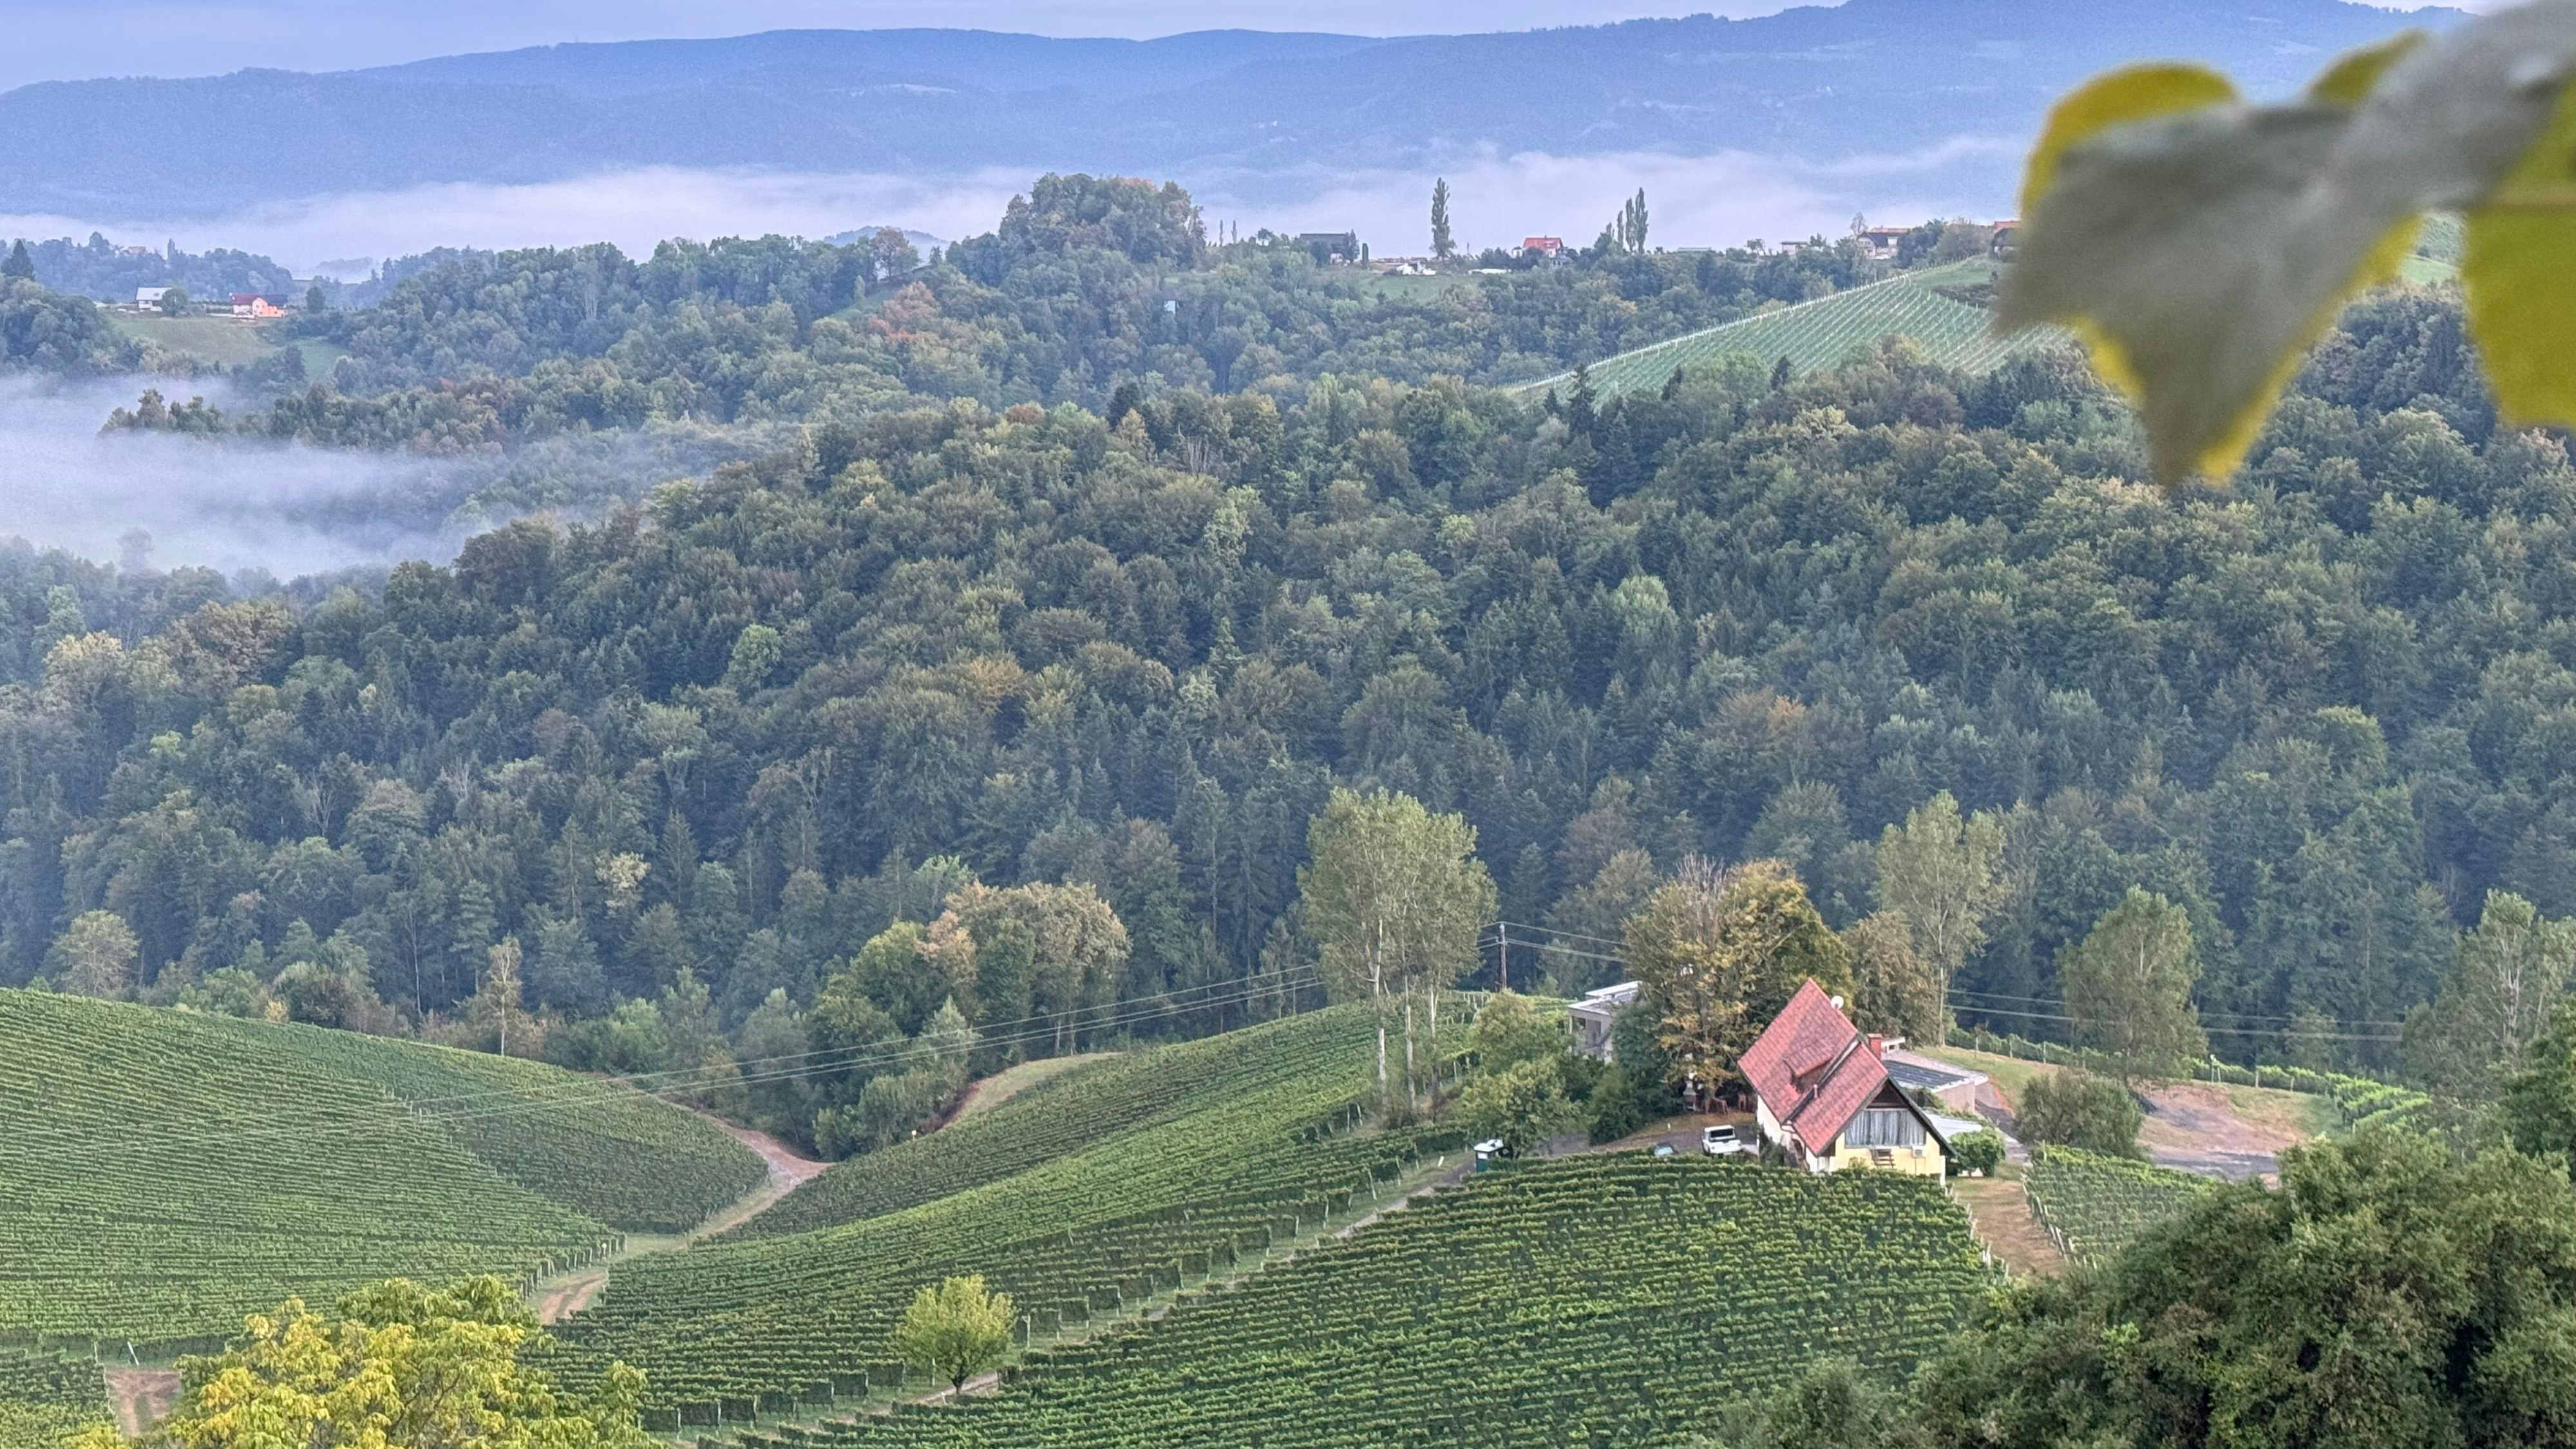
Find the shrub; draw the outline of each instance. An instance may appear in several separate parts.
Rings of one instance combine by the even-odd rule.
[[[2112,1155],[2137,1156],[2136,1137],[2145,1115],[2128,1088],[2115,1081],[2071,1069],[2034,1080],[2024,1094],[2017,1126],[2023,1141],[2071,1146]]]
[[[1976,1131],[1954,1139],[1950,1145],[1953,1156],[1960,1170],[1990,1175],[2000,1168],[2005,1159],[2005,1148],[2001,1136],[1991,1131]]]

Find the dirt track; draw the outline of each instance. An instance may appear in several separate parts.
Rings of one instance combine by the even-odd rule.
[[[548,1280],[537,1291],[535,1307],[540,1323],[555,1325],[587,1308],[608,1281],[615,1262],[656,1253],[675,1251],[702,1239],[729,1230],[761,1214],[803,1183],[827,1171],[829,1164],[804,1158],[773,1136],[731,1123],[708,1112],[700,1115],[759,1154],[767,1167],[766,1177],[758,1186],[681,1235],[629,1236],[625,1250],[607,1263]]]

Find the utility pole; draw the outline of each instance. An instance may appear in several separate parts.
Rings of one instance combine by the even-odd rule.
[[[1509,991],[1509,951],[1508,922],[1499,922],[1500,978],[1501,989]]]

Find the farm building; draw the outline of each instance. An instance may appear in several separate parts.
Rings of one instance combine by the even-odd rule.
[[[1990,1080],[1985,1074],[1903,1050],[1891,1043],[1882,1055],[1890,1075],[1908,1094],[1927,1095],[1953,1112],[1973,1116],[1976,1111],[1978,1090]]]
[[[287,297],[253,293],[234,293],[229,298],[230,312],[233,317],[272,318],[283,316]]]
[[[1757,1092],[1757,1122],[1765,1140],[1778,1146],[1793,1164],[1817,1173],[1866,1168],[1940,1177],[1947,1173],[1942,1137],[1926,1114],[1889,1075],[1882,1038],[1862,1033],[1814,980],[1810,978],[1741,1058],[1738,1067]]]
[[[1619,1011],[1638,998],[1642,987],[1634,980],[1588,991],[1583,998],[1567,1009],[1573,1037],[1573,1048],[1577,1053],[1605,1063],[1612,1060],[1612,1029]]]
[[[137,287],[134,296],[134,306],[139,309],[147,310],[156,309],[161,305],[164,297],[171,289],[167,286]]]
[[[1872,259],[1884,261],[1897,260],[1902,240],[1916,228],[1880,226],[1866,228],[1855,234]]]

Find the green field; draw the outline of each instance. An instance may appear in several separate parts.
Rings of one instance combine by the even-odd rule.
[[[256,362],[277,352],[278,346],[267,338],[264,325],[234,318],[201,315],[165,317],[115,312],[108,314],[118,328],[156,348],[167,357],[229,368]]]
[[[715,1243],[619,1265],[598,1304],[561,1328],[552,1366],[579,1385],[614,1357],[647,1370],[648,1402],[692,1425],[856,1393],[895,1374],[886,1338],[916,1288],[952,1273],[983,1273],[1042,1317],[1037,1332],[1124,1309],[1265,1250],[1274,1239],[1309,1232],[1327,1216],[1364,1212],[1377,1192],[1425,1155],[1457,1151],[1461,1139],[1446,1129],[1356,1130],[1360,1106],[1373,1092],[1372,1018],[1358,1008],[1339,1008],[1230,1034],[1202,1044],[1224,1069],[1196,1078],[1180,1102],[1095,1133],[1068,1125],[1067,1105],[1109,1104],[1127,1090],[1104,1068],[1019,1095],[965,1126],[839,1169],[844,1187],[819,1200],[842,1225],[784,1236]]]
[[[1899,276],[1804,303],[1786,306],[1604,359],[1588,368],[1595,391],[1602,396],[1661,386],[1676,368],[1701,366],[1731,355],[1747,355],[1768,367],[1785,356],[1798,374],[1828,369],[1892,336],[1915,338],[1937,364],[1979,374],[2026,353],[2064,345],[2063,335],[2047,328],[2001,339],[1991,332],[1989,311],[1978,300],[1999,273],[1995,263],[1972,260]],[[1568,383],[1569,373],[1526,384],[1523,391]]]
[[[2035,1147],[2023,1183],[2039,1219],[2069,1256],[2081,1262],[2097,1263],[2114,1255],[2141,1234],[2192,1205],[2215,1186],[2210,1180],[2134,1160],[2045,1145]]]
[[[686,1115],[616,1087],[525,1064],[462,1065],[429,1048],[41,993],[0,990],[0,1255],[0,1331],[152,1342],[236,1330],[240,1316],[294,1294],[327,1301],[357,1283],[397,1275],[436,1280],[477,1272],[525,1275],[592,1254],[616,1235],[608,1221],[532,1189],[547,1187],[637,1223],[670,1220],[760,1171],[745,1149]],[[566,1184],[610,1151],[655,1152],[662,1165],[652,1178],[626,1170],[601,1189]],[[539,1164],[537,1154],[576,1149],[593,1153],[592,1164]]]
[[[1700,1158],[1615,1154],[1520,1165],[1478,1177],[1234,1287],[1185,1298],[1162,1318],[1030,1358],[1000,1392],[955,1407],[864,1417],[796,1442],[842,1449],[1087,1449],[1091,1446],[1303,1446],[1652,1444],[1705,1428],[1725,1400],[1777,1387],[1817,1356],[1851,1357],[1872,1368],[1901,1371],[1954,1333],[1991,1282],[1959,1211],[1925,1180],[1855,1173],[1826,1178]]]

